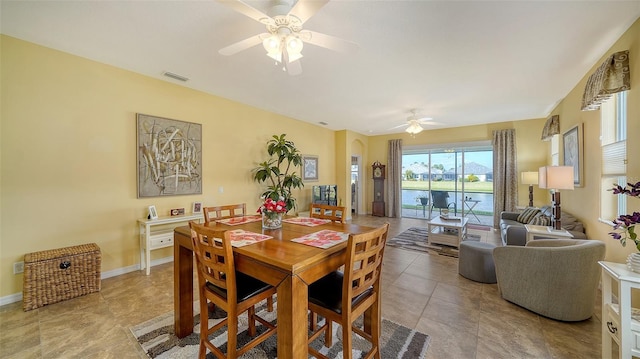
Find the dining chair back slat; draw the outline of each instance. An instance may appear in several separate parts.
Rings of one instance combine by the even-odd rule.
[[[216,206],[204,207],[203,210],[204,214],[205,224],[208,224],[217,220],[225,219],[235,217],[240,217],[246,215],[246,204],[244,203],[239,204]]]
[[[328,219],[336,223],[344,223],[345,207],[341,206],[336,206],[314,203],[310,204],[310,217],[315,218],[324,219]]]

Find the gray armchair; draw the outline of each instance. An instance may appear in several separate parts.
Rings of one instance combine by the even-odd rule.
[[[525,246],[508,246],[498,247],[493,250],[497,280],[500,292],[504,299],[546,317],[563,321],[580,321],[590,318],[593,314],[600,274],[600,268],[597,262],[603,260],[605,255],[605,243],[597,240],[560,240],[542,239],[530,242]]]

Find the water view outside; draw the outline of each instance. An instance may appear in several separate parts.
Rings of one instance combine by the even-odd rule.
[[[473,212],[479,215],[493,216],[493,152],[490,146],[481,147],[452,149],[426,150],[422,154],[414,150],[403,155],[402,170],[402,197],[403,216],[423,216],[420,198],[425,197],[431,199],[429,190],[449,192],[447,203],[455,203],[455,207],[458,215],[469,212],[469,206],[473,207]],[[470,202],[464,203],[465,197],[480,202],[474,203]],[[453,211],[454,205],[452,204],[449,209]],[[428,216],[429,204],[426,210]],[[438,214],[440,209],[434,209]]]

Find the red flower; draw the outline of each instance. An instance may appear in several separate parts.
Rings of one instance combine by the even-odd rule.
[[[260,213],[284,213],[287,211],[286,208],[286,203],[282,200],[275,201],[271,198],[267,198],[259,208],[257,212]]]

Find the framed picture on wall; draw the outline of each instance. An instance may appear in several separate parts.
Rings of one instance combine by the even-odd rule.
[[[574,186],[579,187],[583,186],[582,166],[583,168],[583,150],[582,127],[581,123],[566,131],[563,135],[563,150],[564,166],[573,166],[574,172]]]
[[[302,160],[302,179],[305,181],[318,181],[318,156],[307,155],[303,155]]]
[[[138,198],[149,197],[202,194],[202,125],[198,124],[137,113],[137,178]]]

